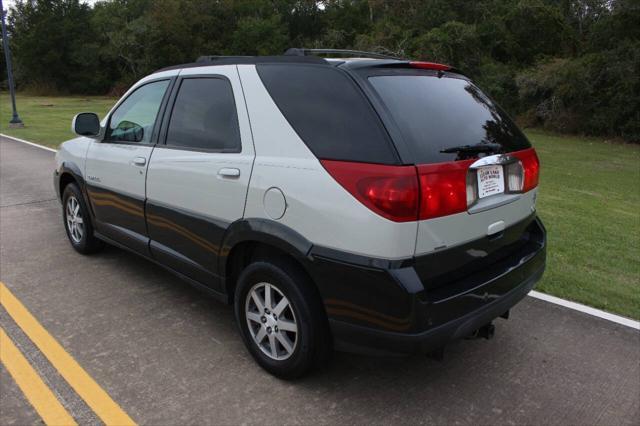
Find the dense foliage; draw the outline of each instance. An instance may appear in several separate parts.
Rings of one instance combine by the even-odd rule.
[[[288,47],[354,48],[449,63],[464,71],[526,125],[544,126],[554,130],[623,137],[628,140],[640,141],[640,0],[209,0],[102,0],[92,6],[76,0],[18,0],[9,15],[16,76],[20,87],[40,92],[55,91],[78,93],[119,93],[139,77],[164,66],[191,61],[203,54],[235,55],[278,54]]]

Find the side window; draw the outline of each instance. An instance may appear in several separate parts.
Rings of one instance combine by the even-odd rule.
[[[166,144],[170,146],[210,150],[226,152],[239,152],[241,147],[239,127],[234,97],[231,85],[227,80],[219,78],[187,78],[182,80],[174,105],[168,128]]]
[[[164,95],[169,84],[169,80],[163,80],[146,84],[137,89],[123,101],[113,113],[110,119],[106,137],[106,141],[116,141],[146,143],[150,143],[153,129],[160,106]]]

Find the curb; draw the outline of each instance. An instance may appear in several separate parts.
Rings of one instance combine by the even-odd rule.
[[[26,144],[46,150],[52,152],[57,152],[57,150],[35,143],[18,138],[1,133],[0,132],[0,136],[3,137],[22,143]]]
[[[532,290],[529,294],[531,297],[561,306],[593,316],[600,318],[638,330],[640,330],[640,322],[624,317],[597,309],[578,303],[559,298],[551,295]]]

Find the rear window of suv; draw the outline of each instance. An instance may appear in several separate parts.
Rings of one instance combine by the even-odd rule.
[[[323,159],[388,164],[397,164],[399,160],[392,143],[377,114],[361,90],[345,72],[329,66],[278,64],[259,64],[257,68],[259,76],[278,107],[292,127],[316,157]]]
[[[488,97],[476,86],[465,78],[454,76],[439,76],[434,73],[430,74],[407,71],[412,74],[377,75],[371,76],[367,79],[382,100],[409,146],[417,164],[422,164],[455,161],[459,156],[455,153],[443,153],[439,151],[459,146],[488,143],[501,145],[503,152],[511,152],[531,147],[528,140],[501,108]]]

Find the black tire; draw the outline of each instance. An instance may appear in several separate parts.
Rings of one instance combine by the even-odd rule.
[[[89,254],[97,252],[104,248],[104,242],[94,236],[94,230],[90,214],[81,191],[75,183],[70,183],[64,188],[62,199],[62,212],[63,224],[69,240],[73,248],[78,252],[82,254]],[[81,216],[82,222],[82,232],[80,233],[71,229],[67,216],[67,211],[69,203],[72,199],[76,201],[78,206],[78,210]]]
[[[252,263],[244,269],[239,277],[235,293],[235,315],[244,342],[249,352],[260,366],[273,375],[285,379],[294,379],[326,364],[333,352],[332,343],[327,320],[318,294],[306,274],[293,262],[283,259],[261,260]],[[268,283],[287,298],[294,315],[298,330],[294,348],[289,358],[282,360],[274,359],[266,354],[256,343],[247,320],[247,294],[261,283]],[[257,323],[253,323],[255,329],[261,328]],[[276,343],[285,351],[284,346]]]

